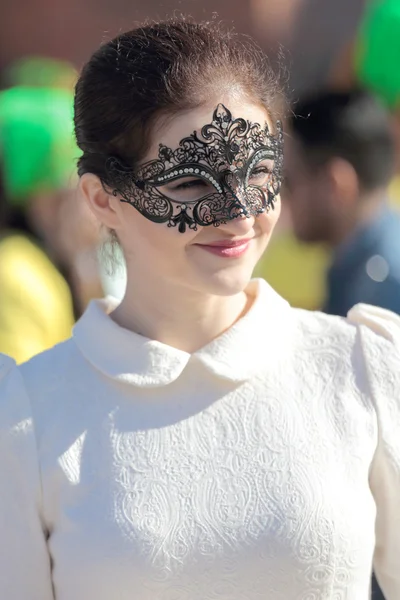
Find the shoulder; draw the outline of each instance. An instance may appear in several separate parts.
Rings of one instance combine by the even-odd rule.
[[[6,355],[0,354],[0,427],[2,427],[7,420],[6,415],[7,411],[17,412],[21,404],[26,402],[25,391],[22,378],[19,373],[15,361]]]
[[[77,349],[72,338],[56,345],[50,349],[38,354],[18,367],[25,385],[30,395],[35,396],[41,393],[45,393],[47,390],[57,388],[71,376],[71,364],[76,358]]]
[[[346,378],[351,378],[354,371],[362,369],[362,362],[356,325],[345,318],[307,310],[292,308],[291,313],[282,327],[289,328],[289,332],[285,339],[285,348],[283,358],[285,366],[292,364],[297,369],[301,369],[305,378],[318,381],[329,373],[340,373]]]
[[[392,311],[376,306],[360,303],[352,307],[349,311],[347,316],[348,320],[359,325],[365,325],[380,335],[391,338],[399,333],[400,329],[400,316]]]
[[[72,338],[55,346],[51,349],[37,355],[17,368],[20,373],[31,404],[35,425],[36,436],[39,444],[43,434],[47,430],[52,428],[55,422],[62,422],[66,414],[79,399],[79,393],[84,387],[87,394],[87,376],[84,366],[84,359],[80,354]]]
[[[358,304],[349,311],[348,316],[349,322],[354,323],[358,329],[366,359],[376,362],[376,369],[380,364],[383,369],[398,372],[400,378],[400,316],[391,311],[379,307],[362,304]]]
[[[97,372],[88,362],[76,344],[74,336],[67,340],[35,356],[17,367],[21,375],[38,421],[47,418],[47,409],[52,410],[56,407],[61,410],[62,405],[71,404],[79,394],[87,394],[94,382],[98,382]]]
[[[327,343],[340,345],[344,343],[353,344],[356,338],[356,327],[354,323],[343,317],[326,314],[318,311],[310,311],[296,308],[292,308],[294,326],[298,337],[304,342],[317,338]]]
[[[400,316],[389,310],[374,306],[363,304],[357,304],[348,312],[348,321],[356,325],[362,332],[365,340],[368,345],[373,344],[377,346],[382,346],[395,352],[399,351],[400,339]]]
[[[11,452],[13,456],[21,447],[31,446],[33,441],[32,434],[32,414],[30,402],[20,373],[14,361],[10,358],[0,354],[0,457],[5,458]]]
[[[372,396],[379,414],[386,414],[387,423],[396,420],[400,428],[400,317],[393,312],[377,307],[360,304],[353,307],[349,312],[347,319],[357,325],[360,344],[368,376]]]
[[[16,367],[16,364],[14,360],[10,357],[6,355],[2,354],[0,354],[0,382],[2,382],[12,369]]]
[[[336,317],[315,312],[296,310],[296,341],[291,350],[293,357],[302,367],[302,381],[310,380],[314,387],[324,382],[333,384],[333,396],[341,399],[339,414],[346,415],[354,414],[354,400],[377,418],[381,429],[387,430],[397,423],[397,433],[391,432],[389,436],[400,439],[398,432],[400,425],[400,317],[388,310],[360,304],[349,311],[347,318]]]
[[[355,349],[370,357],[375,354],[378,359],[378,355],[385,356],[389,353],[393,362],[400,354],[400,316],[388,310],[365,304],[356,304],[348,313],[347,318],[330,315],[315,311],[308,311],[300,309],[292,309],[294,316],[294,325],[299,341],[308,346],[315,340],[319,340],[316,347],[336,346],[341,349],[343,355]],[[400,362],[397,366],[400,374]]]

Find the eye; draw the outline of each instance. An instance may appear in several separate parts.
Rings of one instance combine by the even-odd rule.
[[[159,189],[169,198],[179,202],[192,202],[197,200],[216,191],[212,184],[199,178],[194,178],[190,179],[186,178],[180,178]]]
[[[170,190],[175,191],[185,190],[195,188],[200,188],[202,187],[207,188],[208,184],[204,181],[200,179],[194,179],[189,181],[185,181],[169,188]]]
[[[249,178],[249,183],[254,185],[261,186],[265,186],[268,182],[272,174],[272,168],[266,165],[257,165],[253,170]]]

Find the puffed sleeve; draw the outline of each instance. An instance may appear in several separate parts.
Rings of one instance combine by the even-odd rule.
[[[364,356],[367,378],[377,417],[378,431],[378,444],[373,463],[370,470],[370,486],[377,506],[376,531],[376,543],[374,561],[374,567],[377,578],[387,600],[400,600],[400,594],[400,317],[386,310],[366,305],[358,305],[349,312],[349,320],[358,325],[362,351]]]
[[[53,600],[50,563],[45,536],[41,521],[41,486],[31,410],[21,377],[13,360],[0,354],[0,598],[6,600]]]

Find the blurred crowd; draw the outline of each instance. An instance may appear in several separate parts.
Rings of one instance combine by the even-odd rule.
[[[282,216],[278,230],[256,274],[263,277],[295,306],[342,315],[356,302],[378,304],[400,313],[400,220],[396,209],[400,206],[400,72],[398,65],[400,54],[400,0],[371,0],[365,8],[354,35],[344,43],[331,62],[331,69],[322,83],[306,93],[291,89],[286,131],[285,179],[282,189]],[[0,351],[12,355],[19,363],[69,337],[72,327],[91,299],[107,294],[122,297],[125,283],[123,258],[118,249],[108,242],[78,194],[76,164],[79,154],[73,135],[73,91],[78,68],[66,61],[46,56],[27,56],[12,62],[1,73],[0,90]]]
[[[76,166],[79,153],[73,137],[73,89],[77,74],[72,65],[46,57],[30,57],[13,64],[4,74],[5,85],[0,94],[0,350],[21,362],[70,336],[72,326],[91,299],[115,291],[108,285],[118,282],[117,274],[109,281],[109,267],[101,238],[101,232],[90,212],[78,196]],[[116,288],[117,295],[124,293]]]

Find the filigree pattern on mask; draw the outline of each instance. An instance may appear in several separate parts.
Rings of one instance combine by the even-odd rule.
[[[115,196],[135,207],[143,216],[156,223],[167,223],[169,227],[177,227],[182,234],[189,228],[195,230],[200,226],[219,225],[239,217],[257,216],[273,207],[281,185],[283,160],[283,133],[281,123],[277,122],[275,135],[271,133],[267,124],[252,123],[242,118],[233,119],[230,111],[220,103],[214,111],[212,122],[202,127],[200,137],[196,132],[181,140],[178,148],[174,150],[160,143],[158,158],[147,162],[135,170],[116,157],[110,157],[107,161],[107,184]],[[202,197],[183,202],[171,198],[163,188],[168,184],[184,178],[199,178],[207,184],[207,191]],[[273,164],[266,182],[261,187],[251,183],[252,173],[262,161],[269,161]]]

